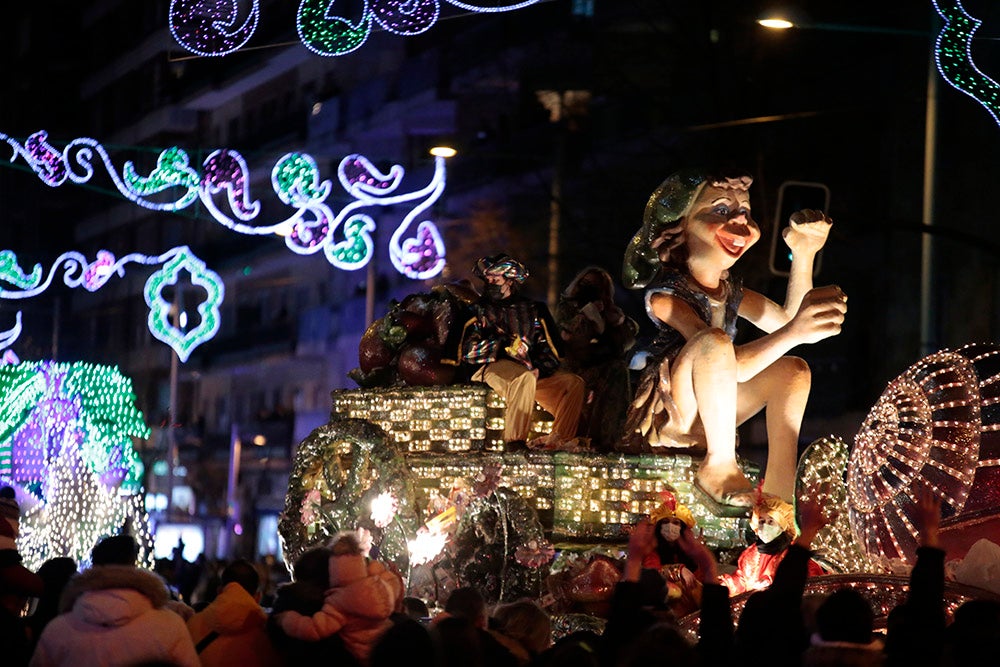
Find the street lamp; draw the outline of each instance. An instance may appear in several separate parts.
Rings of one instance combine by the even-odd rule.
[[[922,188],[922,225],[920,299],[920,357],[936,352],[937,342],[934,327],[936,316],[935,301],[933,297],[934,273],[934,249],[931,230],[934,220],[937,121],[937,71],[932,42],[926,80],[926,92],[923,183]],[[805,22],[794,21],[786,17],[772,14],[757,20],[758,24],[765,28],[783,30],[793,28],[864,33],[907,35],[930,37],[930,32],[887,27]]]

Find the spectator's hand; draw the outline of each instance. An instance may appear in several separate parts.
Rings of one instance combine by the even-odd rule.
[[[627,557],[623,577],[624,581],[638,581],[644,558],[656,549],[656,541],[654,531],[654,526],[648,519],[644,519],[633,526],[629,539]]]
[[[925,486],[919,490],[916,500],[918,509],[919,528],[922,546],[938,548],[939,544],[939,529],[941,514],[941,500],[932,490]]]
[[[654,531],[654,525],[647,519],[643,519],[633,527],[630,536],[628,546],[628,558],[638,557],[640,560],[655,550],[656,546],[656,541]]]
[[[692,530],[683,530],[677,542],[682,551],[692,559],[697,567],[697,575],[702,583],[717,583],[717,563],[713,554],[699,538],[695,536]]]
[[[833,512],[829,517],[825,516],[819,503],[813,498],[799,503],[798,510],[800,521],[799,529],[800,533],[794,543],[808,549],[820,530],[837,517]]]

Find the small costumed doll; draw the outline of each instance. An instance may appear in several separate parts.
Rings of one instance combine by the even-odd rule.
[[[756,536],[756,541],[744,550],[738,558],[737,568],[733,573],[719,575],[719,583],[727,586],[732,596],[748,591],[754,591],[767,588],[772,584],[776,570],[796,535],[795,514],[793,506],[778,497],[758,492],[758,498],[753,508],[751,519],[751,526]],[[827,574],[817,562],[810,560],[808,564],[808,576]]]
[[[689,556],[680,548],[678,541],[684,532],[693,530],[696,524],[694,517],[688,508],[677,501],[673,493],[666,491],[662,494],[664,501],[650,514],[649,519],[654,526],[656,549],[644,557],[643,568],[657,570],[667,583],[667,604],[678,618],[700,608],[701,585],[693,573],[698,567]]]

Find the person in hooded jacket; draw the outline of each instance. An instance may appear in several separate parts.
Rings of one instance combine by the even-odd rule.
[[[31,667],[106,667],[164,662],[180,667],[200,667],[200,661],[184,622],[178,614],[166,608],[170,596],[162,580],[151,572],[134,566],[139,548],[131,536],[121,535],[102,540],[92,551],[93,567],[72,578],[66,588],[60,604],[61,613],[45,627],[30,663]]]
[[[403,582],[399,576],[377,561],[369,561],[363,554],[357,534],[346,531],[336,538],[331,548],[329,563],[329,587],[321,609],[309,617],[294,611],[286,611],[276,616],[277,623],[287,636],[309,641],[318,641],[335,634],[341,635],[348,651],[363,664],[367,664],[371,649],[383,633],[392,625],[390,618],[404,594]]]
[[[270,667],[283,664],[266,631],[267,616],[260,604],[260,576],[252,563],[240,558],[226,566],[221,575],[222,586],[218,596],[204,609],[188,619],[187,626],[204,667],[220,667],[237,664],[243,667]]]

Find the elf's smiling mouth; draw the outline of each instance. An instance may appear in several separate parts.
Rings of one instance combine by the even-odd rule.
[[[716,238],[723,249],[730,255],[734,257],[739,257],[753,241],[753,238],[749,232],[750,230],[746,225],[732,224],[728,224],[716,231]]]

